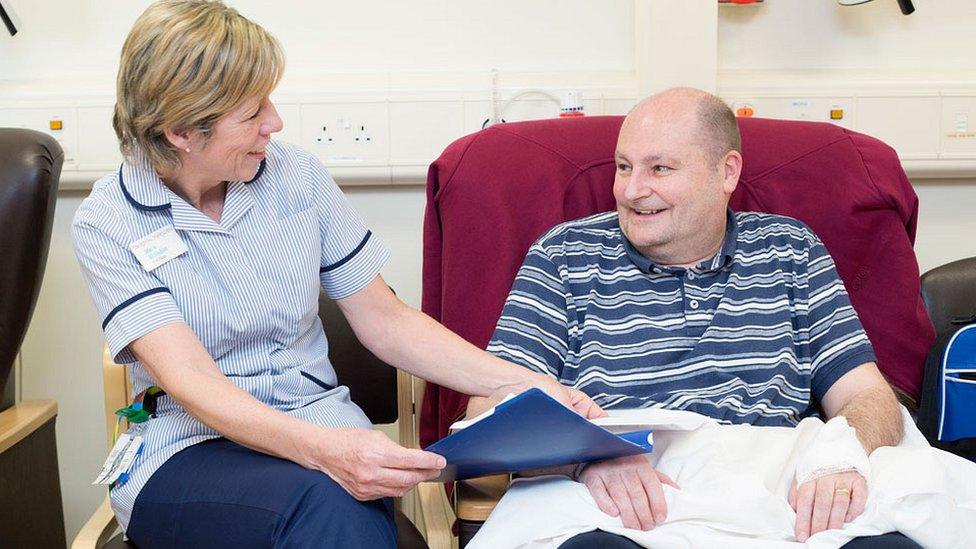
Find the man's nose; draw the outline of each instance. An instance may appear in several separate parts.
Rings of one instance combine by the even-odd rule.
[[[634,202],[651,196],[654,192],[654,187],[650,177],[635,172],[628,180],[624,188],[624,197],[629,201]]]

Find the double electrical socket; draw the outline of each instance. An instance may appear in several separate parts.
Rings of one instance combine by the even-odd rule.
[[[389,134],[387,105],[384,101],[374,103],[323,103],[305,104],[301,106],[302,130],[302,144],[329,164],[348,164],[357,165],[384,164],[388,162],[389,152]]]

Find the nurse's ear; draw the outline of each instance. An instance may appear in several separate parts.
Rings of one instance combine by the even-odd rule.
[[[164,134],[168,142],[180,151],[188,153],[191,152],[193,139],[190,131],[182,130],[165,129]]]

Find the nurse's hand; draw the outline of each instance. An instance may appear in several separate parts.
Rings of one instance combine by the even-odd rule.
[[[608,414],[601,408],[587,395],[577,389],[563,385],[553,378],[539,374],[537,378],[533,380],[534,386],[538,387],[557,400],[570,407],[582,416],[588,419],[593,419],[606,416]]]
[[[518,385],[508,385],[501,387],[494,393],[486,397],[479,397],[473,396],[469,399],[466,411],[466,418],[472,418],[483,413],[500,402],[511,393],[519,393],[532,388],[539,388],[558,401],[569,407],[587,419],[593,419],[606,416],[608,414],[594,402],[584,393],[574,388],[563,385],[553,378],[545,375],[526,372],[526,376],[521,378]]]
[[[310,452],[307,456],[308,468],[322,470],[359,501],[366,501],[386,497],[400,497],[418,483],[436,478],[446,465],[446,460],[440,455],[416,449],[405,448],[395,443],[380,431],[344,428],[338,429],[319,429],[319,435],[312,441]]]

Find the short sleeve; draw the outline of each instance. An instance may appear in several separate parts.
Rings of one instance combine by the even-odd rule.
[[[809,252],[807,268],[808,292],[807,307],[808,346],[811,359],[812,380],[811,387],[814,398],[821,400],[833,384],[843,375],[862,364],[876,360],[872,346],[851,303],[843,283],[836,270],[834,262],[822,242],[814,236]]]
[[[378,275],[389,257],[389,253],[378,237],[365,227],[364,222],[318,159],[306,154],[303,158],[305,166],[305,174],[311,187],[314,206],[318,211],[321,246],[320,278],[321,286],[332,299],[339,299],[350,296],[364,287]]]
[[[569,324],[565,286],[557,266],[545,252],[541,245],[537,244],[532,246],[518,272],[489,345],[487,351],[501,358],[524,366],[534,371],[559,379],[568,354],[569,344]]]
[[[109,349],[116,363],[131,363],[137,360],[128,347],[131,342],[163,326],[183,321],[183,317],[168,288],[150,273],[145,271],[128,247],[125,226],[120,222],[112,222],[111,213],[94,211],[90,198],[79,209],[72,226],[73,245],[85,280],[99,315]]]

